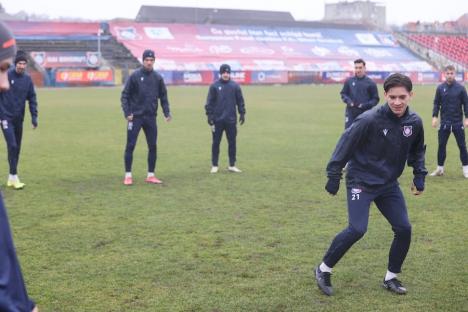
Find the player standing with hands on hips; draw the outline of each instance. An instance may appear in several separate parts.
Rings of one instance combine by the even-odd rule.
[[[135,148],[139,132],[142,128],[145,134],[148,147],[148,170],[147,177],[145,181],[152,184],[160,184],[163,182],[155,177],[155,170],[157,154],[157,129],[156,118],[159,99],[166,122],[170,122],[172,119],[169,106],[166,87],[162,76],[153,69],[155,58],[155,53],[151,50],[145,50],[143,54],[143,66],[132,74],[128,79],[122,92],[121,99],[121,103],[124,115],[127,120],[127,140],[124,158],[125,164],[125,172],[124,185],[133,185],[132,172],[133,152]]]
[[[384,93],[387,103],[379,107],[361,114],[342,135],[327,166],[328,181],[325,188],[332,196],[338,193],[343,168],[347,162],[348,167],[346,179],[348,215],[348,227],[336,235],[324,257],[322,262],[315,270],[316,281],[319,288],[325,295],[332,295],[331,273],[332,269],[351,247],[356,242],[367,232],[370,204],[374,202],[379,210],[391,225],[394,233],[394,238],[389,252],[388,269],[383,281],[383,287],[396,294],[404,294],[408,291],[397,278],[410,246],[411,238],[411,227],[404,198],[397,180],[402,174],[406,163],[413,168],[413,180],[412,191],[415,196],[424,192],[426,170],[425,165],[425,152],[423,124],[421,118],[407,107],[412,95],[412,82],[408,77],[401,74],[392,74],[384,82]]]
[[[222,64],[219,71],[221,78],[210,86],[205,107],[208,123],[212,129],[212,164],[211,173],[218,173],[219,148],[223,133],[225,130],[228,143],[229,165],[228,169],[230,172],[239,173],[242,171],[235,166],[236,160],[236,147],[237,125],[237,118],[236,107],[240,116],[239,121],[240,125],[244,125],[246,112],[244,100],[240,86],[235,82],[231,80],[231,69],[229,65]]]

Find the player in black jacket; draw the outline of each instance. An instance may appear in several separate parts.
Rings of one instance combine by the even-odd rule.
[[[154,51],[150,50],[145,50],[143,54],[143,67],[135,71],[128,79],[122,92],[121,101],[124,116],[127,120],[127,141],[124,158],[126,171],[124,181],[124,185],[132,185],[133,182],[131,170],[133,158],[133,153],[140,130],[143,129],[146,137],[148,148],[148,173],[145,182],[155,184],[160,184],[163,182],[155,177],[154,173],[156,164],[157,152],[157,129],[156,118],[159,99],[166,122],[172,121],[167,94],[167,90],[163,79],[161,75],[153,70],[155,59]]]
[[[345,118],[345,128],[348,128],[357,117],[365,111],[371,109],[378,104],[379,101],[378,90],[375,82],[366,75],[366,62],[362,59],[358,59],[354,61],[354,66],[355,76],[346,80],[340,93],[342,100],[346,105]]]
[[[456,72],[454,66],[450,65],[445,68],[445,77],[446,81],[438,86],[435,94],[433,112],[432,125],[435,129],[438,125],[438,117],[440,111],[441,119],[438,135],[439,146],[438,147],[438,166],[435,171],[431,173],[431,176],[440,176],[444,175],[444,164],[446,157],[446,147],[449,136],[453,132],[460,151],[460,158],[462,165],[462,171],[465,178],[468,178],[468,155],[466,145],[464,128],[468,126],[468,97],[467,92],[464,86],[460,84],[455,80]]]
[[[220,68],[220,79],[210,86],[205,108],[209,126],[211,126],[213,135],[212,152],[212,166],[211,173],[218,173],[219,148],[223,133],[225,130],[228,143],[229,164],[228,171],[239,173],[242,171],[235,166],[236,158],[237,115],[236,108],[239,113],[239,121],[242,126],[245,121],[245,107],[244,100],[240,86],[235,82],[230,79],[231,69],[229,65],[223,64]]]
[[[346,180],[349,226],[334,238],[320,265],[314,270],[318,286],[327,295],[332,295],[331,270],[345,254],[349,248],[363,236],[367,230],[370,204],[373,202],[391,225],[394,233],[394,239],[390,249],[387,273],[382,284],[386,289],[399,294],[405,294],[406,290],[397,278],[410,246],[411,236],[411,225],[409,221],[405,202],[397,180],[403,172],[406,163],[413,168],[414,176],[412,190],[415,195],[423,193],[425,176],[427,172],[425,168],[425,152],[423,124],[421,118],[407,108],[412,95],[412,82],[408,77],[400,74],[393,74],[386,79],[384,85],[386,104],[361,114],[347,130],[343,133],[327,166],[328,181],[325,188],[330,194],[335,195],[338,191],[343,167],[348,163]]]
[[[0,195],[0,311],[5,311],[38,312],[38,308],[28,295],[13,241],[7,214],[1,194]],[[16,43],[11,33],[4,24],[0,21],[0,105],[4,100],[4,95],[10,86],[7,73],[8,69],[12,63],[16,50]]]

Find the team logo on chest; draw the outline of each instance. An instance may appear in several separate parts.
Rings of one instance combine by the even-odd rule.
[[[386,136],[389,130],[390,129],[384,129],[382,130],[384,135],[385,136]]]
[[[403,129],[403,135],[406,137],[410,137],[412,134],[412,126],[404,126]]]

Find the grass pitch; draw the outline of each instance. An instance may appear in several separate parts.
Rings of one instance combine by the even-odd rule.
[[[324,190],[326,164],[343,129],[344,107],[339,98],[340,86],[273,86],[269,87],[243,87],[247,112],[245,125],[238,128],[238,165],[244,172],[240,174],[227,174],[227,144],[223,137],[220,160],[220,174],[209,175],[211,134],[203,111],[208,87],[173,87],[168,89],[174,121],[168,124],[159,116],[157,176],[165,182],[162,186],[146,185],[146,143],[142,132],[134,156],[134,187],[122,186],[126,126],[120,107],[120,88],[39,90],[39,129],[31,131],[29,115],[25,121],[24,141],[19,168],[20,177],[27,185],[23,191],[3,190],[18,252],[30,295],[35,298],[43,311],[373,311],[466,311],[468,302],[468,225],[468,180],[463,178],[454,138],[449,139],[445,177],[428,179],[425,194],[417,198],[410,195],[411,169],[407,169],[399,181],[406,197],[413,228],[413,242],[401,278],[409,290],[408,296],[396,297],[379,287],[385,273],[392,233],[390,227],[375,207],[371,211],[368,233],[348,253],[336,267],[333,279],[336,295],[329,299],[318,292],[311,270],[320,260],[335,234],[347,225],[344,183],[337,197],[330,197]],[[430,125],[434,86],[417,86],[411,107],[423,117],[426,131],[428,171],[435,168],[437,132]],[[6,150],[4,146],[0,158],[0,168],[7,180]]]

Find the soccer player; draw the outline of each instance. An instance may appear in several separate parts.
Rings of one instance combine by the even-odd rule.
[[[17,173],[17,169],[21,147],[26,100],[28,101],[31,118],[32,128],[36,129],[38,125],[38,116],[36,95],[33,82],[30,76],[26,73],[27,63],[28,61],[25,53],[19,50],[14,61],[15,67],[8,71],[8,77],[10,88],[4,95],[5,100],[2,106],[0,119],[2,120],[2,130],[7,144],[9,168],[9,176],[7,182],[7,186],[16,189],[21,189],[26,185],[20,181]]]
[[[212,129],[212,164],[211,173],[218,173],[219,148],[223,133],[225,130],[228,143],[229,164],[228,169],[230,172],[239,173],[242,171],[235,166],[236,160],[236,147],[237,125],[237,116],[236,107],[239,114],[239,121],[240,125],[244,125],[246,112],[244,100],[240,86],[235,82],[231,80],[231,67],[227,64],[220,65],[220,79],[210,86],[205,107],[208,123]]]
[[[30,312],[28,311],[38,312],[37,306],[28,296],[13,242],[12,236],[6,211],[1,194],[0,195],[0,311],[13,311]],[[11,33],[4,24],[0,22],[0,104],[4,103],[4,98],[5,92],[9,89],[8,70],[12,62],[15,55],[16,47],[15,41]]]
[[[155,53],[151,50],[145,50],[142,58],[143,62],[143,66],[132,74],[127,81],[121,95],[121,103],[124,115],[127,121],[127,140],[124,158],[125,164],[125,172],[124,185],[133,185],[132,172],[133,153],[140,130],[143,129],[145,134],[148,147],[148,170],[147,177],[145,181],[152,184],[160,184],[163,182],[157,178],[154,173],[156,164],[157,152],[157,129],[156,118],[159,99],[167,123],[172,120],[167,94],[167,90],[162,76],[153,69],[155,58]]]
[[[379,101],[377,86],[373,80],[366,76],[366,62],[362,59],[356,59],[354,62],[354,68],[355,76],[347,79],[340,93],[343,101],[346,105],[345,118],[345,129],[350,126],[357,116],[377,105]]]
[[[440,176],[444,175],[444,164],[446,157],[446,147],[449,136],[453,131],[460,153],[460,158],[462,165],[462,172],[465,178],[468,178],[468,155],[466,145],[464,128],[468,126],[468,96],[465,87],[455,80],[456,71],[454,66],[450,65],[444,69],[446,81],[437,87],[434,102],[433,110],[432,127],[437,128],[439,120],[438,117],[440,111],[441,119],[440,126],[438,132],[438,165],[435,171],[430,174],[430,176]],[[463,121],[463,114],[465,118]]]
[[[403,172],[406,162],[413,167],[414,176],[412,188],[413,195],[419,195],[424,191],[426,170],[425,165],[425,151],[423,126],[421,118],[407,107],[412,95],[412,82],[408,77],[401,74],[392,74],[384,82],[386,104],[362,114],[345,131],[339,140],[327,168],[328,181],[325,188],[332,196],[338,193],[343,166],[349,161],[346,179],[348,215],[348,226],[334,238],[320,265],[314,269],[318,287],[325,295],[332,295],[331,273],[333,268],[353,244],[363,237],[367,230],[370,205],[373,201],[392,227],[394,238],[390,250],[388,262],[388,269],[383,281],[383,286],[390,291],[399,294],[405,294],[407,290],[397,278],[410,246],[411,236],[411,228],[405,202],[397,180]]]

